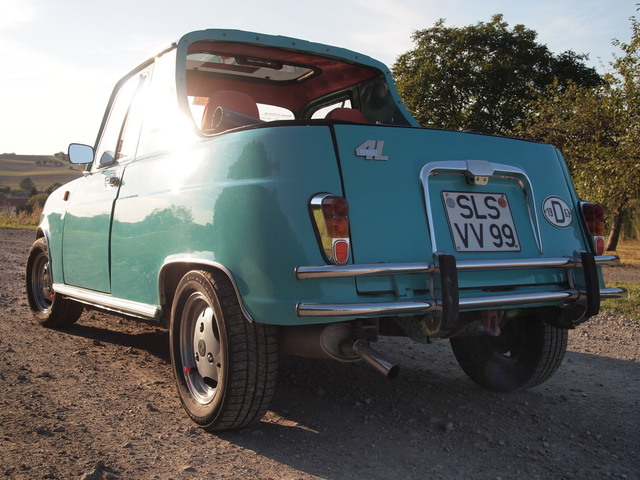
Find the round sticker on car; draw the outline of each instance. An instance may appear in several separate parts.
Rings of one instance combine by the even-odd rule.
[[[568,204],[561,198],[557,196],[549,196],[543,201],[542,208],[545,219],[552,225],[558,228],[566,228],[570,226],[572,222],[573,216],[572,212]]]

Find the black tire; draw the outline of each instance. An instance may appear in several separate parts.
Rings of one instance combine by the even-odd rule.
[[[566,329],[560,329],[547,324],[542,317],[527,316],[509,321],[502,329],[501,335],[494,337],[486,335],[453,337],[450,341],[455,356],[463,371],[474,381],[481,386],[490,390],[501,392],[517,391],[539,385],[551,377],[559,367],[566,351],[568,334]]]
[[[181,401],[188,415],[196,424],[209,430],[225,430],[243,427],[260,420],[267,411],[275,389],[278,367],[278,352],[277,327],[249,322],[242,313],[235,291],[228,279],[223,274],[204,271],[191,271],[182,278],[177,287],[173,302],[170,324],[170,349],[173,371]]]
[[[26,275],[26,287],[29,307],[35,319],[42,325],[46,327],[62,327],[69,326],[75,323],[83,312],[83,305],[79,303],[65,298],[53,291],[47,244],[45,238],[41,237],[35,241],[30,250],[27,262]]]

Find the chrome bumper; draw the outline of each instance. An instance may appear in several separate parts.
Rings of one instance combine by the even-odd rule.
[[[599,288],[596,266],[619,264],[619,257],[612,255],[595,256],[582,252],[579,258],[571,257],[507,260],[469,260],[455,261],[446,269],[441,268],[441,261],[418,263],[370,264],[337,266],[332,265],[314,266],[300,266],[295,269],[295,275],[298,280],[409,274],[438,274],[441,278],[442,291],[449,293],[441,300],[352,303],[348,304],[322,303],[298,303],[296,307],[297,315],[301,317],[328,316],[378,316],[408,314],[423,314],[428,312],[443,311],[449,316],[456,316],[459,309],[470,310],[536,304],[563,304],[582,300],[586,305],[585,317],[598,314],[600,299],[623,297],[627,292],[621,288]],[[457,272],[524,269],[559,268],[573,269],[577,267],[584,268],[585,287],[577,287],[573,284],[571,272],[568,275],[570,288],[554,291],[544,291],[459,298],[457,290]],[[453,257],[444,254],[450,261]]]

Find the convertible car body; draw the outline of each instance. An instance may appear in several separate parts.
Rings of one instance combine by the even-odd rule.
[[[599,266],[617,260],[603,253],[603,208],[578,198],[560,151],[548,145],[475,133],[420,128],[400,100],[387,67],[369,57],[343,49],[290,38],[229,30],[205,30],[190,33],[122,78],[113,91],[95,145],[70,145],[70,161],[87,164],[85,175],[53,192],[46,205],[27,267],[27,292],[34,315],[46,327],[75,323],[84,308],[97,308],[118,314],[162,321],[169,327],[171,356],[178,390],[188,415],[199,425],[213,429],[241,427],[262,418],[274,390],[279,355],[293,355],[368,362],[391,378],[399,368],[371,346],[381,335],[401,335],[422,343],[448,338],[464,371],[480,385],[503,392],[535,386],[550,377],[562,362],[568,331],[598,312],[600,299],[623,295],[622,289],[604,288]]]

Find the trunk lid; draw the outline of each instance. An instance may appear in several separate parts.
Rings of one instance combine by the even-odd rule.
[[[411,128],[349,125],[335,125],[335,138],[340,161],[345,196],[349,203],[353,262],[357,264],[433,261],[434,251],[446,252],[461,260],[511,259],[573,256],[576,250],[587,249],[578,214],[578,202],[559,151],[549,145],[478,134]],[[562,268],[543,272],[506,271],[492,277],[491,286],[554,283],[567,276]],[[358,287],[361,292],[371,292],[425,289],[424,282],[413,278],[398,286],[397,278],[358,278]],[[487,286],[487,278],[478,279],[462,274],[460,287]]]

